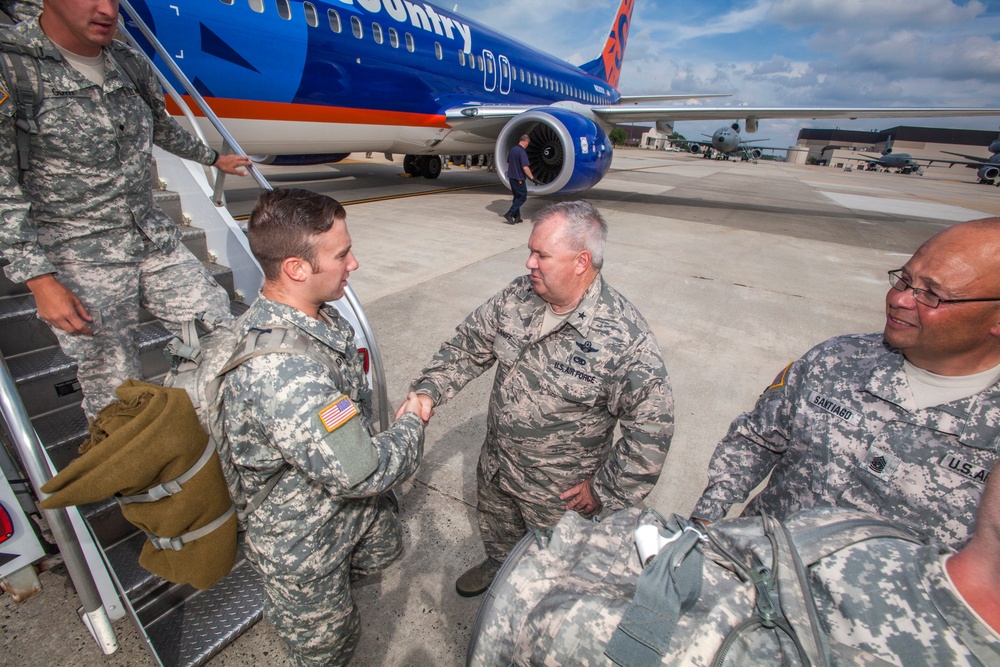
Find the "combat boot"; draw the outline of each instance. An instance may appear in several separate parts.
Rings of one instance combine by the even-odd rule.
[[[466,597],[475,597],[482,594],[488,589],[501,565],[489,558],[488,558],[481,563],[473,567],[460,576],[456,582],[456,589],[459,595]]]

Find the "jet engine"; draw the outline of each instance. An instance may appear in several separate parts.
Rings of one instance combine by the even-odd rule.
[[[754,160],[759,160],[762,154],[761,150],[757,148],[752,148],[748,150],[750,158]]]
[[[529,192],[540,195],[583,191],[594,186],[605,176],[612,162],[612,145],[605,132],[596,122],[574,109],[563,107],[543,107],[524,112],[510,120],[500,133],[496,142],[496,153],[498,164],[503,165],[510,148],[518,143],[521,136],[527,134],[530,140],[527,152],[531,171],[539,185],[529,185]],[[504,168],[497,168],[503,184],[510,187]]]
[[[702,152],[703,148],[701,144],[695,143],[691,143],[689,146],[689,152],[694,154],[698,154]]]
[[[982,182],[991,182],[1000,177],[1000,166],[991,164],[979,168],[977,175]]]

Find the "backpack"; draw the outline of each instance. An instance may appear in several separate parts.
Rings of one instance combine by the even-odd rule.
[[[622,510],[597,523],[568,511],[553,529],[530,531],[514,549],[495,578],[477,616],[470,640],[466,664],[626,665],[632,667],[681,663],[718,666],[761,664],[762,654],[770,665],[829,665],[830,648],[818,622],[806,567],[843,548],[868,539],[890,537],[920,543],[911,533],[881,518],[838,508],[815,508],[782,522],[767,516],[731,520],[705,528],[676,515],[665,521],[655,510]]]
[[[291,466],[287,464],[270,478],[254,496],[248,497],[230,455],[225,433],[222,388],[227,374],[252,358],[269,354],[297,354],[306,356],[324,366],[329,374],[339,383],[341,376],[339,368],[319,348],[320,344],[312,337],[291,328],[273,327],[266,329],[252,329],[243,337],[238,336],[246,317],[245,313],[230,324],[208,322],[201,318],[184,322],[180,335],[169,342],[164,353],[171,362],[171,368],[163,382],[163,386],[185,389],[190,397],[201,425],[209,437],[209,446],[217,453],[225,480],[234,504],[239,526],[244,528],[246,519],[256,511]]]
[[[44,98],[44,88],[41,84],[41,72],[38,61],[43,58],[50,58],[60,62],[64,60],[60,51],[36,46],[29,47],[18,42],[14,33],[0,20],[0,74],[5,80],[15,108],[16,143],[19,173],[18,182],[23,183],[24,175],[30,168],[30,138],[39,132],[36,120],[38,111]],[[132,85],[149,107],[153,109],[153,91],[149,89],[148,79],[144,76],[139,57],[132,49],[119,41],[112,41],[109,51],[125,82]],[[34,68],[34,76],[29,76],[26,63]],[[5,13],[0,12],[0,17],[9,18]]]

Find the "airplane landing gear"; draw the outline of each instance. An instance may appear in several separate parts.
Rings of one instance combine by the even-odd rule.
[[[441,156],[425,156],[405,155],[403,162],[403,168],[405,173],[413,177],[420,176],[429,179],[437,179],[441,172],[443,167]]]

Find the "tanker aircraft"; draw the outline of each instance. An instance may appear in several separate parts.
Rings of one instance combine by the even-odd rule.
[[[528,186],[532,194],[570,193],[590,189],[604,177],[612,162],[612,145],[607,136],[616,123],[651,122],[669,133],[675,121],[743,119],[747,133],[756,132],[760,119],[1000,116],[1000,108],[801,108],[678,106],[665,103],[677,99],[712,96],[675,95],[627,96],[617,90],[636,0],[620,0],[609,34],[596,58],[577,67],[447,9],[419,0],[121,0],[125,27],[151,56],[154,50],[135,28],[147,27],[246,151],[274,163],[319,164],[362,151],[405,155],[404,170],[433,179],[442,171],[441,155],[496,154],[502,161],[523,133],[530,136],[529,159],[538,184]],[[496,173],[508,185],[503,168]]]

